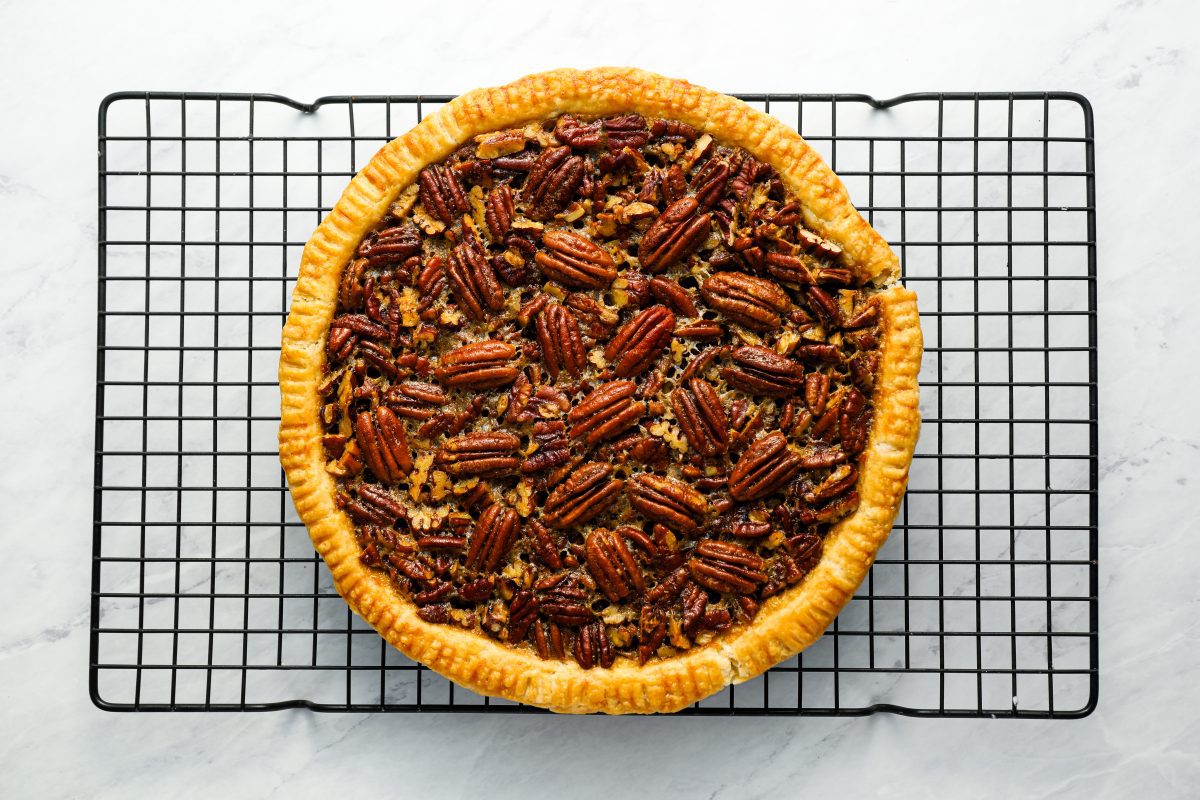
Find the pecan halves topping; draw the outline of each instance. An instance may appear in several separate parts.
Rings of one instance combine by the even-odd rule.
[[[725,453],[729,445],[728,419],[720,400],[714,388],[702,379],[692,378],[683,386],[673,391],[671,396],[673,411],[690,446],[706,459]]]
[[[462,242],[453,248],[448,258],[447,275],[454,298],[464,313],[473,320],[483,320],[487,311],[498,311],[504,307],[504,295],[492,265],[482,244],[473,231],[468,231]]]
[[[564,146],[545,150],[539,154],[530,171],[520,197],[527,208],[529,216],[536,220],[547,220],[564,208],[575,194],[583,180],[585,163],[583,157],[571,155],[570,147]]]
[[[629,548],[621,531],[613,531],[603,528],[597,528],[587,535],[584,543],[587,568],[599,588],[611,602],[616,603],[633,593],[645,593],[645,585],[640,567]]]
[[[571,425],[570,435],[571,439],[581,439],[589,446],[618,435],[637,423],[645,413],[645,403],[633,399],[638,386],[631,380],[616,380],[599,385],[568,413],[568,421]]]
[[[438,409],[448,403],[450,398],[442,387],[436,384],[420,381],[406,381],[394,385],[385,393],[384,400],[397,415],[413,419],[426,420],[434,416]]]
[[[786,397],[796,392],[804,383],[804,370],[801,364],[764,347],[751,345],[733,349],[731,359],[736,368],[721,368],[720,376],[731,386],[752,395],[772,397]]]
[[[699,316],[699,312],[695,305],[690,292],[673,280],[657,275],[648,282],[648,287],[651,294],[674,311],[677,315],[687,318],[693,318]]]
[[[851,388],[842,403],[839,424],[839,432],[843,450],[852,455],[860,452],[865,448],[868,436],[871,413],[866,401],[866,397],[855,388]]]
[[[621,327],[605,349],[604,355],[612,363],[616,377],[625,378],[639,374],[649,367],[659,356],[670,340],[676,317],[666,306],[656,305],[641,311]]]
[[[566,425],[560,420],[539,420],[533,424],[532,439],[538,448],[527,457],[521,466],[521,473],[532,474],[564,465],[570,460],[571,454],[566,434]]]
[[[372,267],[383,267],[400,263],[422,251],[422,236],[413,224],[404,224],[383,229],[361,243],[356,252],[357,256]],[[343,307],[351,306],[343,300]]]
[[[518,370],[512,362],[516,355],[516,350],[510,343],[488,340],[466,345],[453,350],[443,356],[435,373],[440,383],[446,387],[477,389],[498,387],[510,384],[517,378]]]
[[[797,475],[802,467],[800,457],[790,449],[783,434],[777,431],[766,435],[751,444],[731,470],[728,483],[730,495],[736,500],[747,501],[759,499],[780,490]]]
[[[577,234],[563,230],[555,230],[544,233],[542,241],[545,250],[538,252],[533,258],[544,276],[573,288],[588,289],[605,289],[617,278],[617,270],[612,258],[602,247]]]
[[[536,329],[537,339],[541,349],[542,359],[552,380],[557,379],[561,372],[565,371],[576,379],[580,377],[586,365],[586,351],[582,337],[578,318],[569,310],[556,302],[546,305],[537,318]]]
[[[506,184],[502,184],[492,189],[488,194],[485,202],[484,217],[486,225],[493,241],[502,241],[510,229],[515,211],[514,198],[510,187]]]
[[[645,269],[655,272],[660,272],[688,255],[705,242],[711,230],[712,215],[708,213],[699,213],[700,207],[695,197],[684,197],[670,204],[646,231],[639,244],[639,261]]]
[[[397,520],[405,518],[407,513],[404,507],[383,488],[362,483],[358,489],[358,499],[349,501],[344,509],[357,521],[386,527],[395,524]]]
[[[543,518],[548,526],[555,528],[566,528],[589,521],[615,503],[624,487],[624,481],[612,478],[613,467],[609,464],[593,463],[581,467],[550,493],[543,507]]]
[[[494,571],[500,564],[507,560],[509,552],[519,533],[519,519],[516,510],[496,502],[487,508],[480,514],[470,538],[465,564],[469,570],[484,572]]]
[[[719,272],[706,279],[701,288],[701,293],[707,303],[729,319],[753,330],[762,331],[771,330],[780,326],[782,320],[780,315],[792,307],[791,300],[785,291],[773,282],[738,272]]]
[[[448,226],[452,225],[457,216],[465,213],[470,210],[470,204],[454,170],[441,164],[423,168],[418,177],[420,200],[430,214]]]
[[[380,482],[387,484],[400,483],[413,468],[412,454],[402,423],[388,407],[379,407],[373,412],[362,412],[357,416],[355,433],[367,464]]]
[[[884,306],[832,243],[804,227],[811,215],[774,170],[745,151],[681,122],[629,114],[607,117],[561,115],[479,135],[417,175],[356,245],[340,277],[319,398],[324,468],[338,482],[334,502],[353,524],[363,566],[384,573],[426,622],[451,625],[588,670],[670,658],[753,619],[765,601],[799,583],[818,566],[829,529],[857,508],[885,330]]]
[[[702,494],[687,484],[671,478],[649,474],[641,474],[628,481],[627,492],[631,505],[645,517],[665,525],[677,533],[690,534],[698,530],[708,510],[708,503]]]
[[[691,576],[699,585],[717,592],[745,595],[754,592],[756,588],[767,580],[764,560],[749,550],[739,545],[719,540],[706,539],[699,542],[693,550],[687,564]]]
[[[615,661],[615,655],[603,622],[597,621],[582,628],[576,638],[574,653],[576,660],[583,669],[587,670],[597,666],[607,669],[612,666]]]
[[[450,439],[443,444],[437,454],[436,461],[449,473],[456,476],[494,477],[514,472],[521,461],[515,454],[520,446],[520,440],[516,435],[503,431],[477,431]]]
[[[804,286],[813,284],[814,279],[805,262],[799,257],[777,252],[771,252],[764,257],[762,267],[769,275],[783,282]]]

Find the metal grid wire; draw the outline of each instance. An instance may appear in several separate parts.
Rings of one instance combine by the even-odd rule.
[[[99,311],[90,688],[94,703],[110,710],[258,710],[297,707],[334,711],[529,711],[521,705],[478,697],[403,657],[348,611],[294,512],[276,456],[278,342],[303,244],[350,178],[379,147],[448,97],[331,97],[309,105],[268,95],[121,93],[104,99],[99,120]],[[753,681],[725,690],[684,714],[864,714],[879,711],[932,716],[1075,717],[1091,712],[1098,690],[1096,289],[1093,132],[1088,101],[1067,93],[914,94],[883,102],[861,95],[746,95],[744,99],[797,127],[843,177],[857,205],[900,253],[907,284],[919,294],[926,350],[921,379],[924,423],[906,500],[890,539],[858,594],[817,644]]]

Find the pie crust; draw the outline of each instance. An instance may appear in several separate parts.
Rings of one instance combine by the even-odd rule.
[[[899,272],[897,256],[851,205],[841,181],[793,129],[735,99],[688,83],[630,68],[601,68],[582,71],[565,69],[528,76],[504,86],[468,92],[440,109],[404,135],[384,146],[353,180],[306,246],[283,335],[279,375],[282,396],[280,454],[297,510],[347,603],[401,652],[473,691],[563,712],[646,713],[676,711],[733,683],[748,680],[813,643],[855,592],[888,535],[904,491],[919,427],[917,379],[923,347],[914,292],[892,284]],[[353,523],[335,503],[336,481],[326,470],[318,390],[326,360],[325,342],[336,307],[341,274],[359,243],[424,167],[442,160],[474,136],[564,114],[600,116],[628,113],[682,121],[773,166],[801,206],[804,226],[843,248],[842,265],[883,289],[878,294],[882,340],[873,396],[875,415],[859,474],[860,507],[828,531],[820,561],[802,582],[765,601],[753,621],[673,657],[639,664],[622,658],[612,668],[585,670],[572,660],[542,660],[534,652],[505,645],[473,631],[425,622],[384,575],[363,565]]]

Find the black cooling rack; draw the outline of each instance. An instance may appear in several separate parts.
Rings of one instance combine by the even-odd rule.
[[[346,609],[291,506],[276,454],[278,341],[303,244],[355,171],[387,140],[407,129],[448,97],[328,97],[307,105],[274,95],[124,93],[105,98],[99,113],[99,282],[90,690],[95,705],[111,710],[261,710],[300,707],[329,711],[531,711],[517,704],[478,697],[402,657]],[[919,291],[926,350],[921,379],[924,422],[905,505],[869,577],[823,639],[804,653],[683,713],[718,715],[866,714],[879,711],[922,716],[1079,717],[1093,710],[1098,690],[1096,281],[1093,128],[1088,101],[1069,93],[910,94],[883,102],[864,95],[742,95],[745,100],[795,125],[843,177],[856,203],[901,254],[907,284]]]

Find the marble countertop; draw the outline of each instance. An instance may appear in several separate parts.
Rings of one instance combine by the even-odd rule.
[[[1196,476],[1200,474],[1200,417],[1194,411],[1198,292],[1191,252],[1200,169],[1195,153],[1200,107],[1187,100],[1200,82],[1200,11],[1191,3],[1136,0],[1084,4],[846,3],[803,9],[799,4],[690,6],[625,3],[545,4],[507,14],[499,5],[434,4],[417,13],[396,2],[360,7],[353,20],[321,3],[201,3],[164,10],[162,4],[48,2],[0,5],[0,367],[8,401],[0,475],[5,556],[0,565],[4,613],[0,630],[0,795],[15,797],[317,796],[363,789],[434,797],[543,796],[549,787],[579,798],[638,793],[664,797],[925,797],[1184,797],[1200,787],[1200,683],[1200,595],[1194,575],[1200,555]],[[884,715],[858,719],[638,719],[328,714],[113,714],[96,710],[87,698],[87,664],[95,350],[96,108],[106,93],[124,89],[275,92],[303,99],[342,93],[454,92],[556,65],[633,64],[726,90],[866,92],[881,97],[922,90],[1071,90],[1087,95],[1095,107],[1099,249],[1101,453],[1101,689],[1098,711],[1080,721],[917,720]]]

